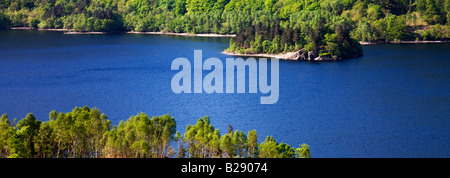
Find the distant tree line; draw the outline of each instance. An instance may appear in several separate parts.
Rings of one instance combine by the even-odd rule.
[[[282,27],[277,31],[286,31],[286,23],[301,23],[298,21],[317,21],[317,19],[300,19],[293,17],[305,14],[301,11],[311,11],[323,14],[315,18],[327,18],[331,16],[340,16],[341,20],[326,23],[335,27],[343,18],[349,24],[352,37],[360,41],[387,40],[401,40],[411,38],[425,38],[430,39],[449,38],[450,0],[297,0],[44,0],[5,0],[0,2],[0,27],[18,27],[27,26],[43,28],[60,28],[73,29],[77,31],[165,31],[170,32],[239,34],[249,27],[257,28],[256,26],[263,27],[265,31],[273,30],[281,36],[282,32],[277,32],[276,26]],[[324,36],[329,32],[323,31]],[[330,13],[324,16],[325,12]],[[285,48],[282,44],[280,48]]]
[[[59,28],[72,29],[76,31],[159,31],[163,32],[237,34],[238,36],[231,41],[229,51],[244,53],[277,53],[301,50],[314,51],[323,55],[331,55],[343,58],[360,55],[361,51],[355,41],[380,42],[406,40],[438,40],[450,38],[450,0],[44,0],[6,0],[0,2],[0,28],[29,26],[39,28]]]
[[[210,120],[208,116],[199,119],[195,125],[188,125],[184,134],[176,131],[176,121],[170,115],[156,116],[150,118],[147,114],[141,113],[130,117],[127,121],[122,121],[116,126],[112,126],[110,120],[96,108],[83,107],[76,107],[70,112],[65,113],[53,111],[49,112],[49,120],[44,122],[36,119],[32,113],[19,121],[15,118],[12,123],[4,113],[0,119],[0,158],[163,158],[170,157],[185,158],[245,158],[310,158],[309,145],[303,144],[296,148],[292,147],[285,143],[278,143],[272,136],[268,136],[262,143],[258,143],[256,130],[249,131],[247,135],[241,131],[235,130],[230,126],[227,133],[223,135],[210,124]]]

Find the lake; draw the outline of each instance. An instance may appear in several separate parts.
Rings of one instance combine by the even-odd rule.
[[[222,134],[226,133],[229,125],[236,129],[245,131],[257,130],[259,143],[271,134],[279,143],[284,142],[296,147],[304,142],[310,146],[312,157],[450,157],[450,44],[389,44],[364,46],[364,56],[359,58],[329,62],[279,61],[279,101],[274,105],[260,105],[260,97],[268,94],[252,93],[175,94],[171,88],[171,79],[177,72],[170,69],[173,58],[183,57],[193,60],[195,49],[203,49],[203,58],[216,57],[223,61],[229,56],[220,53],[229,46],[229,38],[217,38],[124,34],[96,35],[66,35],[61,32],[18,30],[1,30],[0,38],[0,113],[7,113],[10,119],[16,118],[21,119],[31,112],[40,120],[47,122],[49,111],[69,112],[76,106],[98,107],[114,125],[140,112],[144,112],[151,116],[170,114],[177,122],[177,130],[183,133],[188,124],[195,124],[198,118],[209,115],[212,123]]]

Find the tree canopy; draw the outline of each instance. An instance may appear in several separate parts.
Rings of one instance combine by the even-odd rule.
[[[0,2],[0,28],[28,26],[38,28],[57,28],[72,29],[76,31],[121,31],[193,33],[237,34],[236,38],[231,41],[229,51],[244,53],[278,53],[301,50],[313,51],[325,56],[330,55],[343,58],[362,55],[357,41],[433,40],[450,38],[450,0],[383,0],[379,1],[367,0],[211,0],[45,0],[9,0]]]
[[[184,135],[176,131],[176,120],[168,114],[161,116],[154,116],[150,118],[146,113],[139,113],[124,121],[120,121],[117,126],[112,126],[111,121],[96,108],[91,108],[86,107],[76,107],[70,112],[65,113],[53,111],[49,112],[49,121],[36,120],[32,112],[18,122],[10,122],[7,115],[3,114],[0,119],[0,158],[123,158],[169,158],[174,157],[181,158],[185,157],[202,158],[216,158],[221,157],[226,158],[263,157],[310,158],[309,148],[305,143],[298,148],[291,147],[285,143],[277,144],[271,136],[272,141],[269,146],[266,141],[259,144],[257,138],[257,133],[254,129],[246,134],[242,131],[232,129],[222,136],[218,130],[213,127],[208,116],[198,119],[194,125],[187,125]],[[173,147],[178,143],[178,148]]]

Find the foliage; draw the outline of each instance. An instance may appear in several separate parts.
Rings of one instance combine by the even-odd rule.
[[[351,38],[349,34],[353,27],[353,23],[349,20],[326,11],[319,10],[313,11],[300,11],[292,13],[288,19],[284,20],[276,16],[268,14],[268,18],[271,19],[269,24],[261,22],[258,18],[252,19],[254,25],[245,29],[242,33],[240,33],[232,40],[229,51],[235,51],[239,52],[243,48],[255,53],[277,53],[293,51],[297,51],[303,48],[307,51],[313,51],[319,53],[327,53],[338,57],[345,58],[358,56],[362,54],[361,47],[357,41]],[[311,19],[306,21],[305,19]]]
[[[0,28],[29,26],[41,28],[59,28],[72,29],[76,31],[153,31],[184,33],[201,33],[234,34],[238,35],[231,41],[228,51],[243,53],[279,53],[302,50],[311,51],[317,54],[327,54],[340,58],[346,58],[358,56],[362,54],[361,46],[357,45],[357,41],[390,41],[424,39],[432,40],[449,39],[448,31],[435,28],[434,25],[440,24],[443,29],[448,29],[450,22],[450,0],[385,0],[381,1],[363,0],[251,0],[127,0],[50,0],[46,1],[34,0],[9,0],[0,2]]]
[[[376,21],[392,15],[403,17],[414,12],[429,25],[442,24],[448,24],[450,15],[450,0],[414,0],[406,1],[402,0],[380,1],[358,0],[321,0],[317,1],[307,0],[254,0],[250,1],[242,0],[156,0],[152,1],[144,0],[94,0],[90,1],[82,0],[50,0],[46,1],[34,0],[9,0],[0,2],[0,27],[17,26],[31,26],[47,28],[73,28],[78,31],[119,31],[123,30],[184,32],[193,33],[240,33],[247,27],[262,23],[267,31],[282,22],[292,21],[292,15],[304,11],[324,11],[329,12],[335,16],[340,16],[352,20],[355,26],[362,21],[366,21],[371,24]],[[299,20],[308,22],[318,20],[313,17]],[[274,36],[268,38],[274,39]]]
[[[2,12],[0,12],[0,29],[3,28],[7,28],[11,26],[11,21],[9,16]]]
[[[113,128],[107,135],[107,143],[105,149],[105,156],[110,157],[166,157],[171,154],[173,157],[172,147],[168,144],[175,139],[174,135],[175,133],[176,123],[174,119],[168,115],[149,118],[149,116],[143,113],[141,113],[135,116],[131,116],[126,122],[120,122],[118,126]]]
[[[169,115],[149,117],[146,113],[140,113],[135,116],[131,116],[128,120],[119,122],[117,126],[111,126],[111,121],[107,120],[107,116],[95,108],[91,109],[86,107],[76,107],[70,112],[65,113],[53,111],[49,112],[49,120],[44,122],[38,120],[30,113],[16,124],[10,122],[7,115],[3,114],[0,119],[0,158],[97,158],[101,157],[112,158],[155,158],[178,157],[208,158],[277,157],[289,158],[300,157],[310,157],[309,148],[305,143],[296,149],[284,143],[279,144],[271,137],[258,145],[256,130],[249,131],[247,135],[243,131],[235,130],[229,125],[229,131],[223,135],[213,127],[208,116],[198,119],[196,125],[188,125],[184,134],[176,131],[176,120]],[[178,149],[173,148],[174,143],[178,143]]]

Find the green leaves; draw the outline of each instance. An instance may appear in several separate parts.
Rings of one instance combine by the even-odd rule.
[[[385,31],[386,37],[385,35],[386,40],[391,41],[403,39],[407,36],[407,31],[405,23],[402,17],[401,17],[394,15],[389,15],[384,18],[384,20],[386,27]]]
[[[187,125],[185,134],[176,131],[176,120],[168,114],[161,116],[154,116],[150,118],[146,113],[140,113],[124,121],[120,121],[118,125],[111,128],[111,121],[107,120],[107,116],[95,108],[83,107],[76,107],[70,112],[64,113],[53,111],[49,112],[49,121],[43,122],[36,119],[33,114],[29,114],[18,122],[17,126],[13,127],[6,114],[2,115],[0,119],[0,158],[10,157],[15,158],[96,158],[100,157],[117,158],[153,158],[178,157],[212,158],[223,157],[232,158],[253,157],[281,157],[290,158],[296,155],[307,157],[309,149],[304,146],[297,152],[285,143],[278,144],[273,137],[267,137],[263,143],[258,143],[256,130],[249,131],[247,135],[242,131],[233,129],[230,124],[227,134],[222,135],[212,125],[209,116],[198,119],[196,125]],[[178,150],[172,148],[174,142],[178,143]]]
[[[275,141],[272,136],[267,136],[265,141],[261,143],[260,148],[259,157],[262,158],[281,158],[282,156],[278,149],[278,143],[276,142]]]
[[[20,128],[22,129],[16,131],[12,133],[8,139],[8,147],[10,154],[8,157],[11,158],[25,158],[30,156],[32,156],[27,153],[31,151],[32,150],[28,150],[26,146],[26,142],[27,143],[25,140],[27,135],[26,133],[28,129],[28,126],[24,127]]]
[[[310,147],[306,144],[301,144],[303,145],[299,145],[301,146],[295,150],[296,158],[311,158],[311,154],[309,148]]]
[[[11,21],[9,17],[9,16],[2,12],[0,12],[0,29],[3,28],[7,28],[11,26]]]
[[[297,51],[306,46],[319,53],[330,53],[336,56],[340,55],[327,51],[327,44],[333,43],[322,38],[326,33],[333,34],[336,22],[344,18],[351,21],[352,25],[351,31],[352,37],[359,41],[379,41],[410,40],[417,37],[430,38],[430,33],[424,33],[421,28],[428,29],[427,26],[438,24],[448,24],[442,29],[447,29],[450,15],[450,0],[415,0],[405,1],[401,0],[385,1],[327,0],[314,1],[310,0],[164,0],[149,1],[145,0],[123,0],[65,1],[59,0],[55,2],[46,1],[36,4],[14,0],[0,3],[0,24],[0,28],[7,28],[13,26],[27,26],[43,28],[61,28],[72,29],[76,31],[155,31],[198,34],[203,33],[237,34],[244,34],[245,39],[237,39],[228,50],[243,53],[272,53]],[[316,24],[323,18],[327,20],[322,25],[323,29],[317,31]],[[270,46],[263,50],[261,46],[264,40],[272,42]],[[439,31],[442,35],[433,35],[445,39],[449,30]],[[286,36],[303,36],[298,40],[286,40]],[[282,39],[279,44],[273,41],[277,34]],[[398,16],[401,20],[393,20],[392,15]],[[370,23],[370,31],[365,24],[360,22]],[[261,35],[261,40],[255,38],[256,34]],[[404,17],[414,13],[414,18]],[[414,28],[404,28],[410,26]]]
[[[265,141],[261,143],[259,157],[262,158],[310,158],[311,156],[309,149],[309,146],[305,144],[300,145],[300,147],[296,149],[292,147],[285,143],[282,143],[278,144],[274,139],[272,136],[267,136]]]
[[[121,121],[118,127],[114,127],[108,134],[108,139],[105,150],[108,157],[166,157],[169,143],[175,139],[176,125],[174,118],[168,115],[152,117],[151,120],[148,115],[144,113],[139,113],[138,115],[132,116],[125,122]],[[180,139],[181,135],[178,135],[177,138]]]
[[[294,148],[290,147],[288,144],[284,143],[280,143],[277,147],[278,152],[281,153],[281,158],[294,158],[295,154],[295,152]]]
[[[350,37],[350,31],[354,28],[352,22],[348,19],[338,16],[326,11],[320,10],[310,11],[302,10],[291,14],[289,18],[285,20],[275,15],[266,16],[253,19],[253,23],[242,32],[238,33],[235,38],[231,41],[229,51],[242,53],[242,52],[277,54],[275,53],[297,51],[304,47],[304,51],[312,51],[317,54],[325,54],[339,58],[346,58],[360,56],[362,55],[362,49],[358,42]]]

